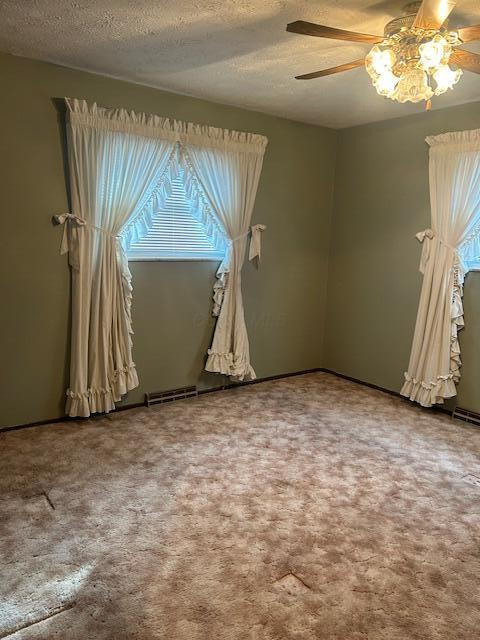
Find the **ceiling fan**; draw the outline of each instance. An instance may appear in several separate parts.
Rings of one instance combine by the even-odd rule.
[[[366,57],[331,68],[298,76],[297,79],[306,80],[335,74],[365,65],[375,87],[379,94],[400,102],[419,102],[425,99],[427,108],[431,108],[431,98],[453,88],[460,78],[464,70],[480,74],[480,55],[460,48],[463,44],[480,39],[480,25],[471,26],[450,30],[448,26],[448,18],[457,3],[453,0],[424,0],[420,2],[412,2],[405,6],[403,16],[394,19],[386,24],[383,36],[366,34],[328,27],[300,20],[287,25],[287,31],[299,34],[375,45]]]

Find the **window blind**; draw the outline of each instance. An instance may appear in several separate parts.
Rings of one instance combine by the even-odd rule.
[[[225,256],[225,246],[215,246],[206,235],[203,225],[194,218],[191,212],[191,206],[186,196],[183,184],[183,176],[178,176],[172,183],[172,193],[166,200],[164,207],[154,214],[152,226],[147,235],[137,242],[132,243],[127,253],[128,258],[134,260],[152,260],[156,259],[175,260],[222,260]]]

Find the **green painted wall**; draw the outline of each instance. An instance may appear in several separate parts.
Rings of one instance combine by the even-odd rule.
[[[421,274],[417,271],[422,247],[415,238],[415,233],[431,225],[428,186],[428,148],[424,140],[426,136],[448,131],[480,128],[480,102],[339,131],[339,139],[329,276],[325,363],[328,368],[398,392],[403,382],[403,372],[407,368],[421,285]],[[457,400],[460,406],[480,412],[480,272],[467,275],[464,297],[466,328],[461,334],[463,369]]]
[[[253,220],[266,224],[262,264],[258,271],[250,264],[245,265],[243,283],[247,323],[250,332],[252,361],[260,377],[321,366],[323,362],[323,343],[331,211],[337,132],[160,91],[57,66],[0,54],[2,93],[0,104],[0,173],[2,177],[0,193],[0,272],[2,297],[0,319],[1,351],[0,426],[19,424],[62,416],[68,367],[69,274],[66,257],[58,254],[61,230],[52,226],[51,215],[68,210],[64,164],[63,126],[54,101],[65,96],[84,98],[105,106],[124,107],[217,126],[265,134],[269,139]],[[133,263],[134,299],[135,358],[141,380],[141,387],[128,395],[127,403],[140,401],[145,391],[197,383],[202,387],[222,384],[222,377],[202,374],[202,366],[214,325],[209,313],[215,267],[214,263]]]
[[[131,108],[181,119],[265,134],[269,139],[253,220],[267,224],[260,270],[246,262],[242,279],[253,363],[260,377],[322,366],[397,391],[408,361],[421,283],[418,267],[421,249],[414,234],[429,225],[428,152],[425,135],[480,127],[480,102],[337,132],[191,98],[44,63],[0,54],[3,99],[0,103],[0,216],[1,355],[0,426],[33,422],[63,415],[64,392],[68,379],[69,274],[66,257],[58,255],[61,230],[52,226],[51,215],[68,210],[63,123],[57,104],[64,95],[82,98],[107,106]],[[210,316],[210,297],[216,264],[205,262],[140,262],[131,264],[134,281],[134,354],[141,380],[141,386],[127,396],[126,403],[142,401],[144,392],[195,383],[204,388],[223,384],[223,377],[201,372],[215,323]],[[480,412],[480,272],[467,276],[464,301],[467,328],[461,334],[463,374],[457,399],[460,405]]]

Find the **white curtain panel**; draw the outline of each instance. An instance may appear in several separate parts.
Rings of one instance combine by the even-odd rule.
[[[110,111],[75,100],[67,100],[68,114],[67,124],[72,213],[58,217],[58,222],[66,224],[61,251],[68,250],[72,274],[72,311],[70,385],[67,391],[67,414],[71,416],[87,416],[94,412],[109,412],[124,393],[138,385],[137,373],[132,359],[131,324],[130,311],[132,292],[130,271],[120,239],[124,226],[142,211],[160,187],[172,157],[176,141],[155,137],[155,124],[123,111]]]
[[[429,173],[430,177],[431,227],[416,235],[423,246],[420,270],[424,276],[409,366],[401,394],[427,408],[456,395],[456,385],[460,379],[460,351],[457,332],[464,326],[462,297],[464,277],[468,271],[468,263],[480,257],[480,130],[435,135],[426,139],[430,147]]]
[[[236,380],[255,380],[255,372],[250,362],[249,343],[245,321],[241,285],[241,272],[244,261],[248,234],[267,141],[263,136],[252,134],[229,135],[225,131],[222,136],[213,138],[211,145],[186,142],[183,157],[186,164],[198,179],[210,204],[213,213],[228,239],[228,247],[226,256],[217,273],[218,280],[214,290],[214,314],[218,316],[212,344],[208,352],[205,370],[227,375]],[[260,255],[260,234],[265,225],[257,225],[251,229],[252,237],[250,258]]]
[[[238,372],[240,379],[255,376],[250,365],[240,286],[240,273],[251,215],[267,139],[261,136],[171,120],[154,115],[102,108],[77,99],[66,99],[68,145],[72,212],[56,216],[57,222],[64,225],[61,253],[68,252],[72,273],[72,313],[70,379],[66,409],[69,416],[89,416],[92,412],[109,412],[126,392],[138,385],[137,372],[132,358],[131,321],[132,284],[125,251],[131,243],[144,236],[151,227],[153,213],[161,209],[171,190],[170,183],[183,165],[189,172],[185,187],[192,204],[192,213],[204,226],[208,236],[216,241],[220,237],[229,249],[221,269],[222,281],[226,283],[225,300],[216,328],[214,342],[215,353],[227,354],[221,361],[232,362],[231,366],[209,365],[211,370],[233,374]],[[254,254],[260,255],[259,235],[263,226],[259,225],[251,229],[255,240]],[[221,301],[218,296],[215,308],[220,311]]]

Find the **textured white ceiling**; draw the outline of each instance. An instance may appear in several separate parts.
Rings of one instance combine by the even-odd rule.
[[[368,45],[340,42],[287,33],[284,28],[289,21],[303,19],[331,26],[371,33],[383,33],[383,26],[390,19],[399,15],[406,0],[58,0],[0,0],[0,50],[112,76],[218,102],[240,106],[301,121],[338,128],[396,117],[422,111],[423,105],[399,105],[377,95],[364,68],[310,81],[296,81],[293,76],[354,60],[368,52]],[[433,101],[435,109],[480,99],[480,76],[465,72],[458,87]],[[459,0],[454,22],[463,24],[480,24],[480,0]]]

